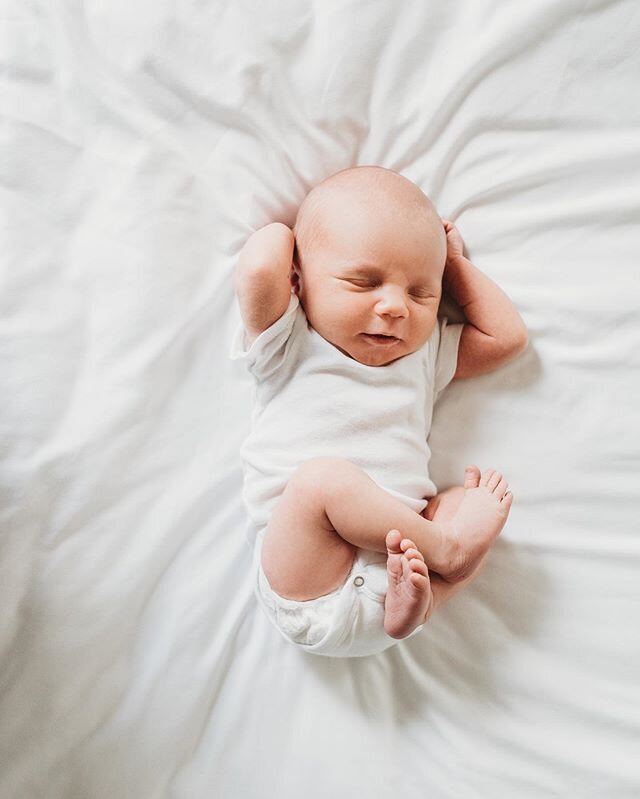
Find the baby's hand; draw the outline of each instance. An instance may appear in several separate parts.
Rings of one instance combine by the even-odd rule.
[[[464,242],[458,230],[454,224],[448,220],[442,219],[443,225],[445,230],[447,242],[447,263],[454,262],[464,257],[463,248],[464,250]]]

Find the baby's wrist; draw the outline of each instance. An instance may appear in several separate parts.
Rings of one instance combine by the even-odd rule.
[[[460,278],[464,275],[467,270],[469,262],[463,255],[454,255],[446,259],[443,281],[445,288],[452,289]]]
[[[470,263],[468,259],[462,254],[455,254],[451,255],[447,255],[445,266],[445,270],[450,270],[454,271],[466,268]]]

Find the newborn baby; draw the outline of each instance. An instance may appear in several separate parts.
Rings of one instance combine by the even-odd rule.
[[[439,493],[427,474],[430,453],[427,441],[435,399],[452,379],[470,377],[495,369],[520,354],[527,345],[527,330],[510,299],[463,255],[463,242],[454,224],[440,218],[430,200],[408,179],[386,168],[362,166],[340,171],[312,190],[301,204],[293,230],[277,222],[254,232],[242,250],[236,272],[236,289],[243,323],[234,340],[231,357],[245,361],[256,382],[252,429],[242,448],[245,503],[258,530],[255,552],[256,594],[270,619],[286,639],[308,652],[333,656],[358,656],[376,653],[419,631],[437,606],[474,578],[509,515],[513,497],[501,472],[467,466],[463,484]],[[437,316],[443,285],[464,312],[465,324],[451,324]]]

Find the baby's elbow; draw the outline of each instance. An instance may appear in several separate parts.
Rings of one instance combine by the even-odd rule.
[[[510,358],[515,358],[522,354],[527,349],[529,342],[529,338],[527,330],[524,327],[510,339],[508,347],[508,354]]]

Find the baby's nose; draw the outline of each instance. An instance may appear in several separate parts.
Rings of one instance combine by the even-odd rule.
[[[382,290],[382,293],[376,305],[376,309],[379,313],[383,313],[396,316],[404,316],[408,314],[407,304],[402,290],[390,287]]]

